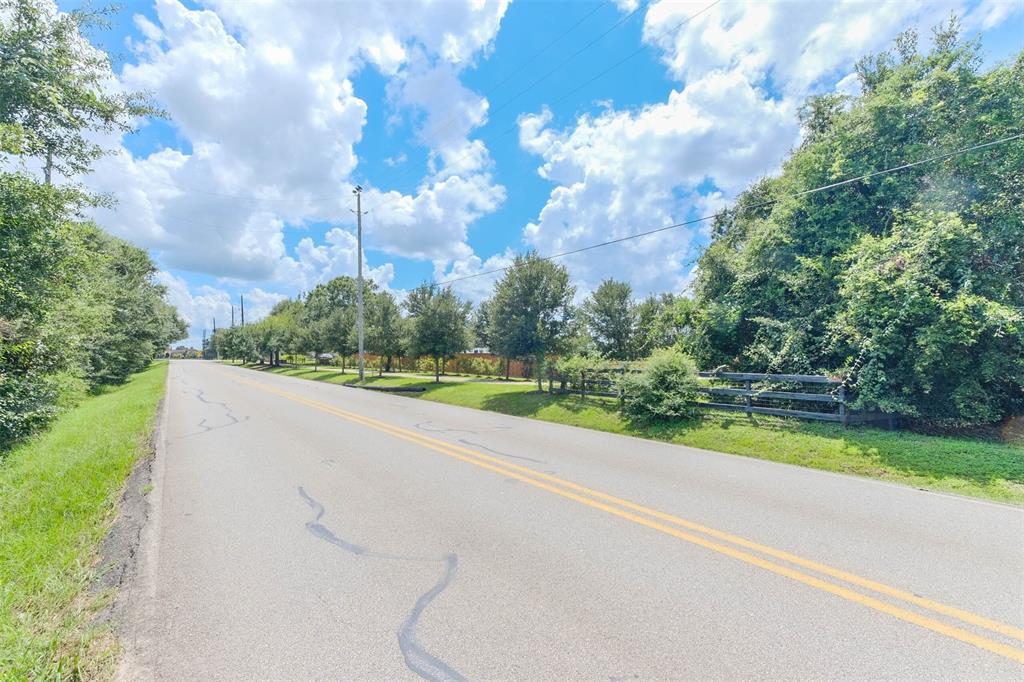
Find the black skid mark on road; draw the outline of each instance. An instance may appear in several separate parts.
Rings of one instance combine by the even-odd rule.
[[[214,426],[210,426],[207,422],[206,416],[196,425],[202,430],[187,434],[181,437],[203,434],[212,431],[233,426],[248,420],[250,416],[237,417],[229,406],[225,402],[213,401],[206,399],[204,389],[196,389],[195,393],[200,402],[210,405],[220,406],[224,411],[224,415],[227,420],[226,423]]]
[[[398,633],[399,644],[407,666],[422,677],[429,680],[461,681],[467,679],[435,656],[424,649],[416,639],[416,627],[419,619],[425,609],[454,580],[458,563],[456,554],[449,554],[444,557],[445,571],[436,584],[419,598]]]
[[[316,516],[315,520],[306,522],[306,528],[315,536],[339,547],[350,553],[357,555],[366,555],[366,549],[359,545],[347,541],[337,536],[325,526],[319,522],[325,512],[323,505],[311,497],[305,492],[304,488],[300,486],[298,489],[299,494],[310,507],[316,512]]]
[[[408,668],[425,679],[435,682],[466,682],[465,677],[439,658],[426,650],[417,640],[416,633],[419,620],[425,610],[452,582],[456,574],[458,563],[457,555],[452,553],[441,556],[428,557],[372,551],[362,546],[340,538],[320,522],[325,512],[324,506],[308,494],[303,487],[299,485],[298,494],[315,513],[315,519],[305,524],[310,533],[356,556],[379,559],[423,563],[443,563],[444,571],[439,580],[425,593],[419,597],[397,633],[399,647]]]
[[[436,428],[429,428],[425,425],[432,424],[432,421],[426,421],[415,424],[415,428],[425,431],[435,433],[455,433],[459,432],[464,433],[469,433],[475,435],[479,435],[476,431],[460,429]]]
[[[545,461],[529,457],[517,455],[514,455],[500,451],[479,443],[475,443],[466,439],[459,439],[459,442],[470,446],[479,448],[500,456],[510,458],[523,460],[541,464],[546,463]]]

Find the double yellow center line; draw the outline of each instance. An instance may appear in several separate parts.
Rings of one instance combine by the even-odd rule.
[[[1024,641],[1024,629],[1000,622],[950,606],[811,560],[626,500],[561,478],[508,462],[468,448],[361,415],[275,387],[246,379],[227,371],[223,372],[233,380],[367,427],[565,498],[777,574],[899,619],[1024,664],[1024,650],[889,602],[854,590],[852,586],[943,616],[1010,639]],[[834,579],[837,583],[798,569],[794,566]],[[765,558],[786,562],[789,566]]]

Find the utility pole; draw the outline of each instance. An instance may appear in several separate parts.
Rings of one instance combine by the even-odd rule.
[[[231,327],[233,328],[235,325],[235,309],[233,303],[231,306]]]
[[[357,203],[357,207],[355,211],[357,219],[357,332],[358,358],[358,378],[361,383],[364,378],[364,286],[362,270],[362,237],[361,218],[362,214],[361,207],[361,186],[357,185],[353,190]]]
[[[244,313],[244,295],[240,295],[240,312],[241,320],[240,324],[244,327],[245,322]]]

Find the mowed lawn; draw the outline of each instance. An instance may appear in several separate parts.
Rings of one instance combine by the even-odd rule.
[[[97,571],[98,548],[115,516],[120,491],[135,462],[148,451],[147,442],[164,389],[167,363],[160,361],[125,384],[84,400],[80,405],[61,416],[49,430],[0,455],[0,679],[96,679],[110,676],[116,651],[110,632],[92,623],[94,614],[111,596],[92,593],[89,587]]]
[[[698,419],[655,425],[634,424],[621,418],[613,400],[536,392],[536,385],[528,382],[444,381],[440,384],[418,377],[378,377],[368,375],[367,385],[422,387],[424,392],[403,394],[410,397],[645,438],[899,483],[926,489],[990,499],[1024,506],[1024,444],[924,435],[903,431],[888,431],[865,427],[842,428],[838,425],[767,416],[748,418],[744,415],[710,412]],[[283,367],[263,370],[328,383],[356,383],[356,374],[309,367]]]

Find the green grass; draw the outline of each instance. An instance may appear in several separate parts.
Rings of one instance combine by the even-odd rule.
[[[899,483],[926,489],[959,494],[1024,505],[1024,446],[1015,444],[858,427],[843,428],[839,425],[793,419],[710,412],[702,418],[657,425],[636,424],[623,419],[617,412],[614,400],[536,393],[534,384],[469,382],[437,384],[420,378],[372,379],[377,385],[413,385],[425,387],[424,393],[407,394],[422,399],[701,448]],[[356,375],[313,371],[304,369],[273,370],[279,373],[337,383],[354,383]]]
[[[114,518],[120,489],[135,462],[146,450],[148,437],[164,390],[167,362],[158,362],[123,385],[89,398],[57,419],[49,430],[12,449],[0,458],[0,679],[95,679],[111,675],[116,649],[109,631],[92,623],[94,614],[112,597],[88,590],[97,569],[98,548]]]
[[[315,370],[312,365],[271,367],[264,365],[248,364],[244,367],[260,371],[334,384],[358,384],[358,374],[353,370],[347,369],[344,373],[335,368],[321,367]],[[417,386],[428,382],[420,376],[380,377],[367,370],[364,374],[365,379],[362,385],[397,386]]]

